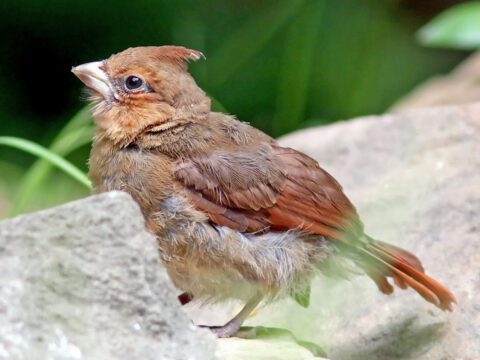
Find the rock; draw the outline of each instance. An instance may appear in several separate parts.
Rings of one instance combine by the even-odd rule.
[[[215,359],[216,340],[208,331],[194,327],[178,305],[175,292],[164,270],[159,265],[155,239],[145,231],[139,208],[127,194],[115,192],[78,201],[53,209],[0,222],[0,269],[2,276],[0,287],[0,359],[180,359]]]
[[[425,301],[412,290],[397,290],[390,297],[381,294],[366,276],[354,277],[351,282],[320,278],[313,284],[310,309],[303,309],[289,300],[263,308],[248,324],[288,328],[295,336],[318,344],[327,351],[329,358],[346,360],[405,359],[480,359],[480,104],[473,104],[463,107],[434,108],[377,117],[368,117],[321,128],[306,129],[285,137],[280,141],[283,145],[298,149],[311,155],[343,184],[346,192],[355,203],[371,236],[406,248],[417,254],[424,264],[427,272],[450,288],[457,297],[458,304],[452,313],[444,313]]]
[[[393,106],[392,111],[396,112],[411,109],[447,105],[463,104],[480,101],[480,51],[470,56],[453,71],[448,74],[432,78],[419,86]]]

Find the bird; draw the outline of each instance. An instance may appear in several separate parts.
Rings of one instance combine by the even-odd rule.
[[[381,293],[391,294],[395,286],[401,289],[411,288],[427,301],[441,309],[451,311],[456,300],[453,294],[442,284],[426,274],[420,260],[410,252],[368,236],[356,209],[344,192],[340,184],[312,158],[301,152],[282,146],[272,137],[231,115],[212,111],[210,98],[197,84],[188,71],[188,63],[205,58],[201,52],[180,46],[147,46],[129,48],[100,61],[89,62],[72,68],[72,72],[86,85],[96,128],[89,160],[89,171],[94,193],[118,190],[127,192],[139,204],[147,228],[157,239],[159,258],[179,292],[182,305],[196,299],[206,304],[234,299],[244,303],[242,310],[223,326],[210,326],[211,331],[219,337],[231,337],[240,333],[243,322],[259,304],[291,296],[303,305],[308,301],[310,281],[319,273],[329,274],[330,263],[337,265],[339,273],[363,272],[375,282]]]

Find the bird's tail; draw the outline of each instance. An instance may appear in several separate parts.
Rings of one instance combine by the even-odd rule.
[[[432,303],[443,310],[452,311],[452,304],[457,302],[454,295],[444,286],[431,277],[425,274],[422,264],[416,256],[402,249],[373,239],[365,235],[365,241],[358,247],[360,258],[358,264],[377,285],[380,291],[386,294],[393,293],[393,286],[387,281],[387,277],[392,278],[395,285],[403,289],[410,287],[420,294],[424,299]]]

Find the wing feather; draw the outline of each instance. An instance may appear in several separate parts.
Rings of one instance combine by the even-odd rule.
[[[255,150],[228,153],[214,152],[209,155],[183,161],[176,167],[175,176],[186,189],[186,195],[198,209],[207,213],[211,221],[219,225],[226,226],[242,232],[256,232],[270,229],[281,230],[297,229],[318,234],[335,239],[344,240],[346,232],[362,233],[363,227],[353,206],[345,195],[339,183],[329,174],[319,166],[317,162],[306,155],[291,149],[268,144]]]

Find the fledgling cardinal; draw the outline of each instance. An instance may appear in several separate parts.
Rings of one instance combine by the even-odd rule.
[[[237,333],[246,317],[264,299],[275,299],[285,295],[297,296],[305,292],[316,269],[321,270],[332,256],[349,259],[373,279],[382,293],[390,294],[394,289],[387,279],[392,278],[395,285],[403,289],[411,287],[425,299],[441,309],[451,311],[455,298],[450,291],[425,273],[419,260],[409,252],[373,239],[364,233],[363,226],[355,209],[336,180],[307,155],[281,146],[271,137],[229,115],[211,111],[211,102],[187,71],[187,62],[202,59],[201,52],[175,46],[130,48],[103,61],[87,63],[73,68],[73,73],[90,88],[96,129],[90,160],[90,175],[96,192],[125,190],[138,202],[151,232],[156,235],[161,259],[175,285],[185,293],[179,297],[184,302],[194,299],[213,301],[239,299],[247,303],[242,311],[224,326],[211,328],[219,337],[228,337]]]

